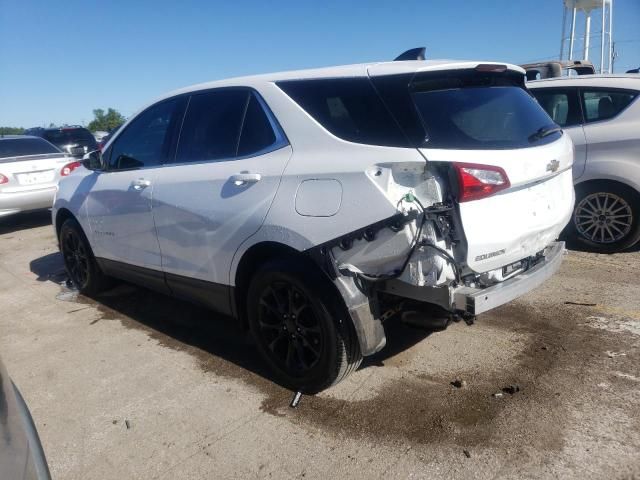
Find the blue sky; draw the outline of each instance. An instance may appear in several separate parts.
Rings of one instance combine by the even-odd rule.
[[[188,1],[119,1],[86,1],[0,0],[0,125],[25,127],[55,123],[89,123],[94,108],[114,107],[127,117],[149,100],[172,89],[204,81],[255,73],[391,59],[404,50],[416,46],[427,46],[427,57],[509,61],[518,63],[554,57],[559,53],[562,17],[562,0],[493,0],[349,1]],[[620,56],[616,61],[616,72],[640,66],[640,0],[614,0],[614,35]]]

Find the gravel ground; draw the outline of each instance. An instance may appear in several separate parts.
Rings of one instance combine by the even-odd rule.
[[[480,317],[471,327],[462,322],[432,334],[395,323],[388,325],[388,348],[371,358],[345,382],[315,397],[304,396],[297,410],[288,407],[293,394],[270,381],[246,334],[229,320],[183,302],[123,283],[96,299],[81,298],[63,287],[64,273],[47,212],[3,219],[0,225],[0,355],[31,408],[55,479],[290,478],[583,478],[634,479],[640,476],[640,250],[611,256],[569,251],[560,272],[543,286],[519,300]],[[456,380],[465,381],[459,389],[451,383]]]

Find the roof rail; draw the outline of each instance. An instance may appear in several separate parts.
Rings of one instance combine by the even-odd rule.
[[[425,60],[426,47],[417,47],[404,52],[394,59],[394,61],[422,60]]]

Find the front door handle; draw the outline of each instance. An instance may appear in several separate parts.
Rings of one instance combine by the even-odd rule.
[[[243,173],[231,175],[230,179],[234,185],[239,187],[254,183],[255,183],[261,180],[261,174]]]
[[[136,190],[142,190],[147,187],[151,186],[151,182],[152,181],[141,178],[139,179],[134,180],[131,182],[131,186]]]

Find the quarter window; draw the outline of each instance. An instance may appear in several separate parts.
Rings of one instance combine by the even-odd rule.
[[[174,116],[181,99],[174,98],[152,106],[133,120],[115,140],[111,148],[109,170],[120,170],[133,169],[160,165],[165,159],[169,157],[172,140],[171,130],[173,131],[177,120]]]
[[[237,155],[241,157],[248,156],[266,149],[275,143],[276,139],[272,126],[265,112],[260,103],[253,93],[248,103],[241,133]]]
[[[336,78],[332,79],[283,81],[276,83],[281,89],[320,124],[335,136],[348,141],[365,144],[407,147],[407,140],[375,90],[368,78]]]
[[[615,117],[631,103],[637,95],[636,92],[609,90],[584,90],[582,92],[585,111],[586,122],[590,122],[609,119]]]
[[[179,163],[188,162],[199,162],[234,158],[237,151],[243,119],[250,93],[246,90],[218,90],[191,96],[180,136],[175,162]]]
[[[561,91],[548,89],[532,89],[532,93],[542,107],[552,119],[557,124],[563,127],[567,127],[577,125],[581,123],[581,114],[576,90],[565,90]]]

